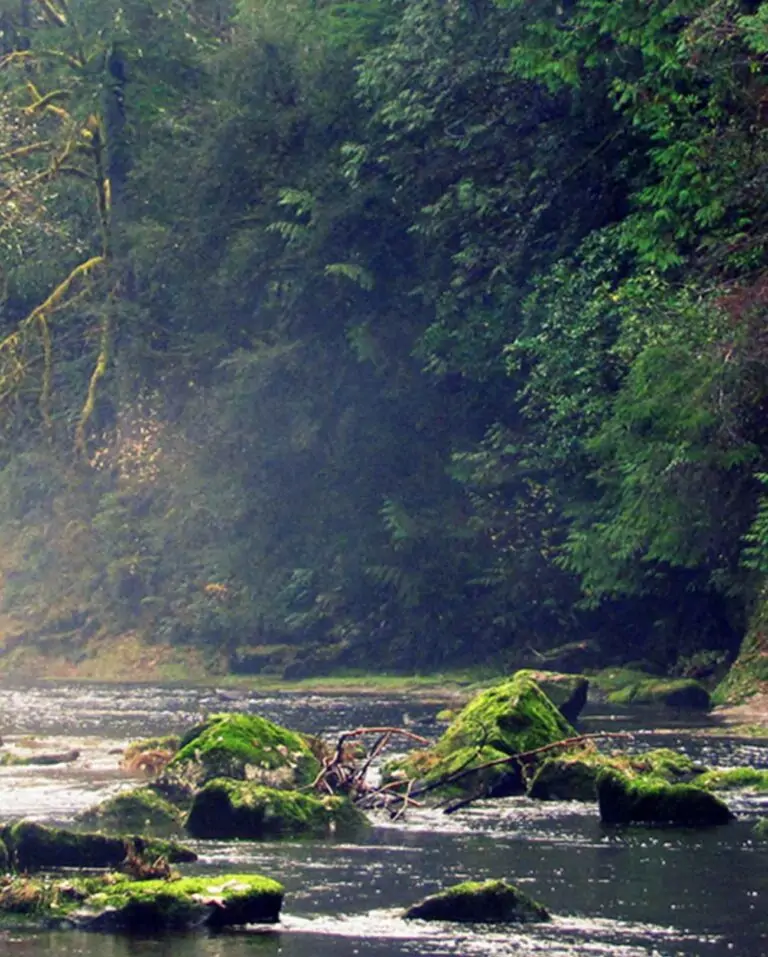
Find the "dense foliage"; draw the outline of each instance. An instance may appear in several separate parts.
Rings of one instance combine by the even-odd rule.
[[[700,651],[735,653],[768,562],[768,341],[766,337],[768,221],[768,3],[715,0],[0,0],[0,529],[5,630],[75,653],[86,643],[134,630],[152,640],[194,645],[232,668],[277,667],[310,656],[329,665],[421,668],[515,658],[576,640],[596,638],[604,658],[646,659],[663,668]]]

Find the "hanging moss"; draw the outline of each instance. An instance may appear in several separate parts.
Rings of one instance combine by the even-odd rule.
[[[180,748],[166,769],[166,776],[179,778],[197,787],[216,778],[231,778],[241,780],[253,780],[271,787],[289,789],[309,785],[319,772],[320,766],[303,737],[258,716],[239,714],[223,714],[214,716],[182,739]]]
[[[516,887],[503,880],[489,880],[482,882],[465,882],[428,897],[407,909],[404,915],[405,919],[418,919],[430,921],[445,921],[469,923],[526,923],[547,921],[551,919],[547,910]]]
[[[350,834],[367,826],[367,819],[348,799],[340,797],[319,797],[294,791],[277,790],[248,782],[240,782],[228,779],[210,781],[196,795],[186,822],[187,831],[194,837],[220,839],[249,839],[254,840],[293,836],[308,836],[323,837],[341,833]]]

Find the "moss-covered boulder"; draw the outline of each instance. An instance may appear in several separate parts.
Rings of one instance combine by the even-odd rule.
[[[588,747],[552,757],[543,762],[536,771],[529,784],[528,796],[540,800],[596,801],[597,797],[597,779],[603,770],[616,770],[633,779],[642,775],[652,775],[672,783],[678,783],[694,775],[698,768],[689,756],[667,749],[658,749],[633,755],[618,751],[603,753]]]
[[[351,834],[367,827],[367,819],[347,798],[332,796],[320,797],[295,791],[287,791],[269,788],[250,782],[240,782],[229,779],[218,779],[208,783],[196,794],[186,822],[186,829],[193,836],[198,838],[258,840],[293,836],[324,837],[336,834]]]
[[[700,683],[693,679],[666,679],[648,678],[608,694],[608,702],[614,704],[671,707],[690,710],[707,711],[711,706],[710,694]]]
[[[746,790],[758,792],[768,792],[768,770],[760,770],[748,767],[740,767],[736,768],[729,768],[711,769],[695,777],[691,783],[707,790]]]
[[[519,672],[511,679],[479,694],[463,709],[430,750],[412,752],[405,760],[391,764],[384,770],[387,777],[417,778],[429,786],[461,772],[462,777],[448,786],[447,791],[461,794],[481,791],[489,796],[518,793],[524,790],[522,771],[518,763],[514,762],[483,769],[475,774],[465,773],[494,761],[502,761],[507,757],[539,748],[574,735],[575,731],[557,708],[527,673]]]
[[[547,921],[551,919],[547,910],[516,887],[503,880],[489,880],[482,882],[466,882],[426,898],[407,909],[403,918],[431,921],[444,921],[474,923],[526,923]]]
[[[256,875],[228,875],[224,877],[199,877],[162,880],[133,881],[118,873],[97,877],[75,877],[63,879],[18,877],[7,880],[0,885],[0,926],[18,924],[29,927],[75,927],[94,931],[144,934],[170,930],[188,930],[200,927],[216,928],[257,923],[273,923],[278,920],[284,893],[282,886],[275,881]]]
[[[141,834],[168,837],[182,834],[184,813],[177,807],[148,787],[143,787],[121,792],[98,805],[79,814],[75,820],[78,825],[90,829],[118,835],[131,834]]]
[[[166,777],[183,781],[195,788],[217,778],[228,778],[253,781],[268,787],[290,789],[310,784],[320,771],[320,766],[304,737],[258,716],[241,714],[221,714],[212,717],[183,738],[178,751],[166,768]]]
[[[252,875],[233,875],[216,879],[195,877],[182,878],[175,880],[123,881],[89,896],[82,907],[70,914],[70,919],[79,927],[93,931],[112,932],[138,932],[142,933],[205,927],[215,929],[257,923],[274,923],[278,920],[284,894],[284,888],[274,880]]]
[[[0,839],[0,874],[7,873],[10,869],[10,856],[4,840]]]
[[[119,866],[125,861],[128,846],[125,840],[131,840],[131,847],[140,847],[142,855],[149,859],[164,857],[172,864],[196,860],[196,855],[189,849],[171,842],[151,839],[110,837],[96,833],[80,833],[64,829],[49,827],[36,822],[22,821],[4,828],[3,837],[14,870],[27,872],[65,867],[111,869]]]
[[[712,826],[728,823],[734,816],[725,803],[709,792],[691,785],[679,784],[670,784],[662,779],[650,775],[631,778],[617,770],[603,770],[597,780],[597,791],[601,820],[607,824],[653,823],[686,826]]]
[[[527,676],[533,679],[569,722],[575,722],[586,704],[589,690],[589,679],[581,675],[545,671],[525,670],[517,674]]]
[[[768,840],[768,818],[763,818],[756,823],[754,830],[754,835],[759,840]]]

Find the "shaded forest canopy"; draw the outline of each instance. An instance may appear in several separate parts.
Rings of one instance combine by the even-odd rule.
[[[714,0],[0,0],[0,565],[5,636],[77,653],[83,642],[135,631],[149,640],[202,650],[228,667],[271,667],[310,657],[329,664],[410,670],[508,660],[575,641],[594,640],[603,660],[647,660],[663,670],[697,654],[702,661],[734,658],[768,568],[768,3]]]

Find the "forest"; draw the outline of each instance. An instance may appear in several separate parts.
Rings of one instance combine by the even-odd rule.
[[[199,655],[223,671],[300,673],[327,668],[421,671],[486,663],[501,667],[566,646],[604,662],[643,662],[664,673],[705,675],[728,667],[742,649],[768,681],[765,584],[768,557],[768,3],[729,0],[0,0],[0,660],[33,646],[40,654],[95,655],[122,636]]]

